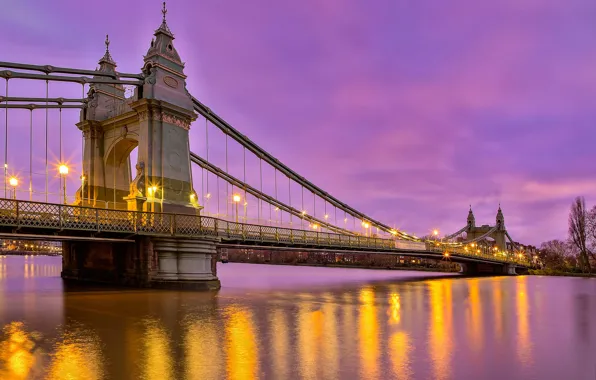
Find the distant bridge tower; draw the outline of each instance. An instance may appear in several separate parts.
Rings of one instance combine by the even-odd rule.
[[[465,232],[467,233],[467,241],[473,240],[484,235],[493,239],[494,239],[496,247],[501,251],[507,250],[506,241],[507,230],[506,232],[504,217],[500,205],[496,217],[496,222],[495,226],[486,225],[478,226],[475,225],[475,218],[471,207],[470,207],[467,219],[467,228]]]
[[[83,175],[81,188],[77,192],[77,204],[142,211],[185,213],[197,213],[200,209],[197,195],[193,188],[189,144],[189,126],[197,117],[193,110],[191,97],[186,88],[186,77],[183,70],[184,66],[173,44],[174,37],[166,22],[166,10],[164,5],[162,23],[156,31],[144,59],[143,72],[145,76],[144,85],[138,88],[132,98],[125,98],[124,89],[121,85],[103,84],[90,85],[88,109],[81,114],[81,120],[77,125],[84,137]],[[99,62],[98,71],[116,74],[116,63],[109,53],[109,41],[106,36],[106,52]],[[131,174],[130,153],[138,146],[138,152],[135,178]]]

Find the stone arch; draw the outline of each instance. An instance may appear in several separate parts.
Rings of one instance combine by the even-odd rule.
[[[130,155],[133,150],[138,146],[139,141],[138,135],[129,133],[113,140],[105,150],[104,161],[104,168],[106,187],[108,190],[106,196],[109,208],[127,209],[127,204],[124,198],[129,195],[130,184],[132,181],[133,168],[136,163],[131,164]]]

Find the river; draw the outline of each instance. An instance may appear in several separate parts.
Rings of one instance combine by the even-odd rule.
[[[191,292],[65,287],[60,277],[61,257],[23,257],[9,256],[0,259],[0,379],[282,379],[596,379],[596,279],[522,276],[514,277],[463,278],[451,275],[418,272],[245,264],[219,264],[218,270],[223,287],[220,292]]]

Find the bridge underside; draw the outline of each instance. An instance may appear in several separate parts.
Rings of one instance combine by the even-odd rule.
[[[402,256],[416,258],[431,259],[439,261],[446,261],[459,264],[461,268],[460,274],[473,276],[490,275],[515,275],[527,272],[526,268],[514,264],[493,262],[481,258],[469,257],[453,256],[448,259],[441,253],[401,250],[368,250],[359,248],[349,249],[330,249],[312,245],[311,246],[305,245],[298,247],[285,244],[265,244],[261,243],[249,244],[245,242],[237,242],[230,239],[222,239],[217,248],[267,250],[275,252],[294,252],[333,253],[347,255],[351,254],[356,255],[364,254],[369,255],[381,255]]]

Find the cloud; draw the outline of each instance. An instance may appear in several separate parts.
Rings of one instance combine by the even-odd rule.
[[[421,235],[438,226],[442,231],[457,230],[465,220],[468,205],[473,203],[478,218],[492,223],[498,202],[502,202],[512,236],[533,243],[565,236],[568,205],[573,196],[584,194],[594,203],[595,149],[596,48],[591,39],[596,2],[585,0],[505,0],[493,3],[471,0],[398,2],[394,1],[305,1],[297,3],[257,1],[179,2],[169,5],[168,21],[176,37],[175,43],[185,63],[189,90],[247,136],[324,189],[365,212]],[[67,1],[52,5],[54,17],[34,27],[27,20],[1,24],[0,33],[20,36],[6,42],[7,59],[93,68],[103,53],[103,34],[110,33],[112,53],[122,71],[138,71],[154,29],[159,25],[161,1],[118,3],[119,14],[114,15],[109,4],[98,10],[97,17],[78,18],[82,4]],[[40,6],[14,2],[8,9],[23,15]],[[203,140],[202,125],[192,125],[192,142],[201,146]],[[40,28],[48,36],[59,36],[38,41]],[[232,166],[238,168],[242,161],[236,154]],[[212,147],[214,157],[221,153],[222,147]],[[247,175],[256,178],[254,166]],[[102,20],[112,17],[114,22],[107,24]]]

